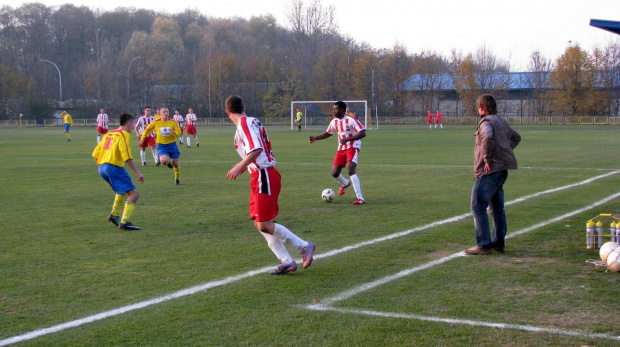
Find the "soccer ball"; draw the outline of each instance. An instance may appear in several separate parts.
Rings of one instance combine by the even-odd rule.
[[[327,188],[322,191],[322,200],[326,202],[332,202],[335,197],[335,192],[331,189]]]
[[[614,250],[610,253],[609,254],[607,258],[607,266],[610,271],[616,272],[620,272],[620,247]]]
[[[620,246],[620,244],[619,244],[615,242],[607,242],[601,246],[600,251],[599,250],[600,257],[603,262],[606,262],[609,254]]]

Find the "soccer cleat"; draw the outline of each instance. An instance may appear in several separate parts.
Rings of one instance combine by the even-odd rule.
[[[295,272],[297,268],[297,263],[293,260],[292,262],[287,264],[283,264],[281,263],[276,269],[269,272],[272,275],[282,275],[286,274],[290,272],[291,273]]]
[[[365,200],[361,199],[356,199],[356,200],[352,202],[352,204],[357,205],[365,204]]]
[[[313,260],[313,254],[316,249],[315,243],[309,242],[308,241],[308,245],[306,247],[302,248],[301,253],[303,261],[303,267],[304,269],[308,268],[311,264]]]
[[[157,160],[156,165],[158,168],[161,164],[161,162],[159,161],[158,162]]]
[[[146,162],[142,162],[143,167],[144,166],[147,166],[147,163]]]
[[[183,143],[184,142],[180,141],[180,145],[183,145]]]
[[[345,194],[345,189],[349,187],[351,185],[351,181],[349,179],[349,183],[345,186],[346,185],[341,186],[338,192],[338,196],[339,195],[341,196]]]
[[[199,147],[199,143],[198,144],[197,142],[196,147]]]
[[[493,253],[479,246],[477,246],[474,248],[465,250],[465,253],[471,255],[489,255]]]
[[[176,179],[175,182],[176,185],[180,185],[180,183],[178,179]]]
[[[191,146],[189,145],[187,145],[187,148],[191,148]]]
[[[171,170],[173,168],[173,164],[170,162],[169,161],[167,165]]]
[[[130,222],[128,221],[127,223],[121,224],[119,226],[120,230],[140,230],[140,228],[139,227],[134,225]]]
[[[120,224],[120,218],[119,216],[115,216],[111,214],[110,214],[108,218],[108,222],[113,223],[115,226],[119,226]]]

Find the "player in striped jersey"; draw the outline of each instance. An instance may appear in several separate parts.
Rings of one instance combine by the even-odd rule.
[[[145,141],[139,144],[140,150],[141,161],[143,166],[146,166],[146,148],[150,147],[156,165],[159,166],[160,164],[156,149],[155,133],[153,132],[147,136]],[[151,114],[151,107],[147,105],[144,109],[144,115],[138,118],[135,124],[135,131],[139,141],[146,127],[155,120]]]
[[[193,108],[189,108],[188,112],[189,112],[186,116],[185,121],[186,119],[186,130],[187,138],[186,136],[187,144],[187,148],[191,147],[190,139],[190,135],[194,136],[194,138],[196,142],[196,146],[199,147],[199,142],[197,137],[196,126],[197,117],[196,116],[193,112]]]
[[[328,127],[325,133],[317,136],[310,136],[309,139],[311,144],[318,140],[322,140],[332,136],[335,133],[337,133],[339,142],[337,151],[333,162],[332,175],[341,185],[338,194],[343,196],[346,188],[352,184],[357,197],[352,203],[356,205],[364,204],[365,200],[362,195],[360,181],[356,174],[356,170],[359,152],[361,148],[361,139],[366,136],[365,130],[362,124],[356,119],[345,114],[346,108],[346,103],[339,101],[333,105],[333,118]],[[348,181],[341,173],[341,169],[346,166],[350,178]]]
[[[140,195],[124,167],[125,162],[134,172],[139,182],[143,182],[144,178],[133,163],[131,151],[131,131],[134,126],[133,117],[127,113],[120,116],[120,125],[118,129],[111,131],[104,135],[99,143],[95,148],[92,155],[98,166],[98,171],[100,175],[112,188],[116,194],[111,212],[109,216],[108,221],[119,227],[122,230],[139,230],[140,228],[134,225],[129,221],[135,208],[135,205]],[[125,198],[126,200],[122,218],[119,216],[120,208]]]
[[[184,121],[185,121],[183,116],[179,114],[179,110],[177,109],[174,110],[175,113],[173,117],[173,120],[178,124],[181,131],[178,138],[179,138],[180,144],[183,145],[182,136],[183,138]]]
[[[303,269],[309,267],[313,259],[313,254],[316,248],[312,242],[304,241],[284,226],[274,222],[279,210],[278,201],[281,185],[281,177],[275,166],[276,161],[273,155],[271,145],[266,131],[258,119],[246,116],[245,109],[241,98],[237,96],[231,96],[226,99],[225,105],[227,114],[236,127],[234,142],[235,147],[242,160],[231,168],[227,174],[228,179],[234,180],[247,169],[251,176],[250,186],[251,190],[249,207],[250,211],[250,219],[254,220],[255,227],[267,241],[268,246],[280,261],[280,265],[274,270],[269,273],[275,276],[297,271],[297,264],[283,244],[288,243],[299,250],[303,259]]]
[[[99,113],[97,117],[97,143],[99,143],[102,135],[106,134],[108,131],[108,123],[109,121],[108,116],[103,108],[101,108]]]

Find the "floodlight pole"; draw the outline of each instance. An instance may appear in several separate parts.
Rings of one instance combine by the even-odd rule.
[[[59,75],[60,96],[60,100],[58,101],[62,102],[63,97],[62,96],[62,82],[61,73],[57,65],[52,62],[48,60],[40,59],[40,61],[45,62],[51,63],[57,70]]]
[[[127,70],[127,98],[129,101],[129,71],[131,66],[134,61],[140,58],[140,56],[136,56],[138,57],[134,57],[129,64]]]

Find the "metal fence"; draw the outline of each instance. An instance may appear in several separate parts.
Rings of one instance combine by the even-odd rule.
[[[511,125],[620,125],[620,116],[560,116],[503,116]],[[0,128],[18,128],[22,127],[26,128],[37,127],[60,127],[64,126],[64,119],[44,119],[34,120],[28,119],[21,121],[21,126],[19,120],[0,120]],[[376,127],[377,121],[379,125],[415,125],[426,124],[427,116],[387,116],[369,119],[370,127]],[[443,123],[453,125],[475,125],[478,121],[478,117],[470,116],[443,116]],[[259,117],[264,125],[279,126],[291,126],[291,120],[290,115],[283,117]],[[210,126],[233,126],[228,118],[197,118],[197,125]],[[92,119],[73,119],[73,127],[97,127],[96,120]],[[330,119],[326,117],[309,117],[306,121],[306,125],[327,125]],[[117,128],[119,120],[111,119],[109,123],[110,128]]]

